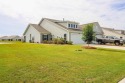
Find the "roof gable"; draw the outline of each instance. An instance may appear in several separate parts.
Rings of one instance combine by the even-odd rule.
[[[60,29],[61,28],[67,31],[72,32],[80,32],[78,31],[82,32],[81,31],[80,29],[74,29],[68,28],[58,23],[63,22],[63,21],[53,19],[43,18],[39,23],[39,27],[40,25],[41,24],[43,20],[47,20],[57,25],[57,27],[58,25]],[[64,22],[65,22],[65,21],[64,20]],[[67,22],[68,22],[68,21],[67,20]]]
[[[104,28],[103,26],[103,30],[106,30],[115,34],[124,36],[124,34],[121,34],[117,32],[113,29],[109,28]]]
[[[82,31],[84,27],[89,24],[93,24],[93,27],[98,26],[98,28],[103,35],[104,33],[102,29],[102,26],[101,28],[98,22],[92,22],[94,23],[89,23],[80,25],[79,29],[80,28]],[[98,34],[98,33],[97,32],[97,34]]]
[[[45,19],[49,20],[56,23],[68,23],[66,22],[70,23],[74,23],[79,24],[78,22],[72,21],[60,20],[52,19],[48,18],[44,18],[38,23],[41,24],[42,20]]]
[[[11,36],[6,36],[0,37],[0,39],[21,39],[23,38],[17,35],[13,35]]]
[[[23,34],[24,36],[31,25],[34,29],[35,28],[39,33],[47,34],[49,34],[51,33],[39,25],[35,24],[29,24],[26,29],[24,33]]]

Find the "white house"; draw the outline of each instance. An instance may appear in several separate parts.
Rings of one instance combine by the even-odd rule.
[[[2,36],[1,38],[0,36],[0,41],[4,41],[7,40],[8,36]]]
[[[100,26],[98,22],[95,22],[91,23],[87,23],[89,24],[93,24],[93,31],[95,32],[95,36],[98,38],[102,38],[104,34],[104,33],[101,26]],[[88,25],[87,24],[83,24],[83,26],[82,24],[80,28],[84,28],[84,26]],[[82,30],[83,29],[81,29],[81,30]]]
[[[0,37],[0,40],[3,41],[22,41],[23,39],[24,38],[17,35],[13,35],[11,36],[4,36]]]
[[[79,23],[72,21],[57,20],[45,18],[43,18],[40,22],[39,24],[29,24],[24,33],[23,34],[25,42],[31,42],[31,41],[40,43],[45,40],[52,40],[54,38],[63,38],[67,41],[72,41],[74,45],[75,44],[81,44],[85,42],[82,39],[82,28],[84,28],[84,26],[83,25],[79,25]],[[96,36],[100,37],[104,34],[103,33],[102,29],[97,22],[93,23],[94,25],[94,30],[96,34]]]
[[[125,30],[115,30],[114,28],[115,32],[125,35]]]
[[[117,30],[110,28],[106,28],[102,27],[103,31],[105,36],[114,36],[118,38],[123,37],[121,38],[125,39],[125,35],[121,30]]]

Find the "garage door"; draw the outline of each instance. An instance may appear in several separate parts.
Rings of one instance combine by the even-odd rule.
[[[83,44],[84,42],[82,39],[82,34],[80,33],[71,33],[71,40],[73,43],[74,44]]]

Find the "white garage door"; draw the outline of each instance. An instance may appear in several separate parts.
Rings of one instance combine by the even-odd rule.
[[[74,44],[83,44],[84,42],[82,39],[82,34],[80,33],[71,33],[71,40],[73,43]]]

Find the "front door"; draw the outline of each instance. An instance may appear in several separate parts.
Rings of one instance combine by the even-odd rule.
[[[24,42],[26,42],[26,36],[24,36]]]

